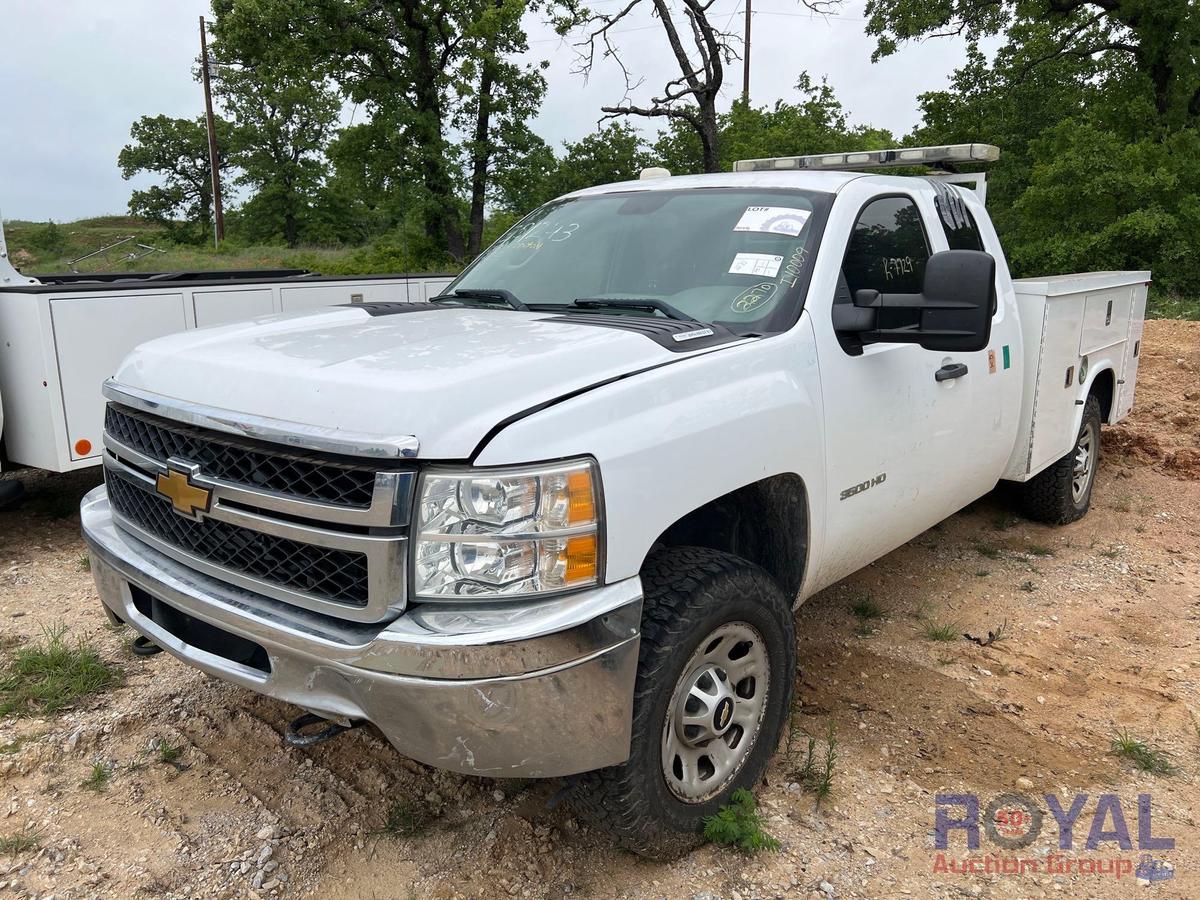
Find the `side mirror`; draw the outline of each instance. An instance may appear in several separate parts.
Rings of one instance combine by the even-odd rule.
[[[989,343],[992,318],[996,303],[994,258],[986,252],[971,250],[950,250],[933,254],[927,262],[921,295],[924,299],[919,326],[921,337],[918,343],[927,350],[973,352],[985,349]]]
[[[927,260],[921,294],[883,294],[871,289],[857,290],[852,303],[834,305],[834,327],[838,332],[855,333],[864,344],[886,342],[916,343],[926,349],[947,352],[972,352],[985,349],[990,341],[991,320],[995,306],[995,259],[983,251],[951,250],[934,254]],[[880,327],[880,310],[894,311],[907,310],[908,314],[899,313],[900,320],[912,322],[896,327]],[[888,316],[884,320],[895,320],[896,316]]]

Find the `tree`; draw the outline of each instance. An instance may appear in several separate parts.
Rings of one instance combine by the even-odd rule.
[[[176,239],[203,240],[210,232],[212,217],[212,188],[207,130],[204,118],[180,119],[160,115],[142,117],[131,126],[132,143],[125,146],[118,155],[118,164],[126,181],[143,172],[161,176],[161,184],[133,191],[129,203],[130,213],[166,224]],[[217,117],[215,121],[219,150],[219,171],[224,172],[231,168],[230,147],[232,130],[229,122]]]
[[[521,26],[521,18],[527,7],[525,0],[493,0],[489,8],[485,6],[475,27],[479,58],[464,65],[464,73],[469,77],[476,68],[475,89],[466,99],[460,114],[463,124],[473,126],[472,139],[468,146],[470,170],[470,210],[466,252],[471,258],[480,252],[483,239],[486,202],[497,194],[491,185],[493,167],[497,165],[502,169],[521,165],[522,156],[545,145],[524,124],[534,115],[547,87],[539,68],[518,65],[509,58],[528,49],[527,38]]]
[[[1158,117],[1164,126],[1177,127],[1200,119],[1200,21],[1190,0],[965,0],[931,3],[922,0],[867,0],[868,32],[878,37],[875,59],[893,53],[902,42],[933,36],[963,35],[973,44],[984,36],[1007,35],[1013,56],[1026,70],[1060,59],[1105,60],[1106,74],[1120,76],[1124,67],[1132,69],[1147,87]],[[1049,37],[1024,51],[1012,36],[1032,34]]]
[[[797,104],[779,100],[769,107],[750,107],[740,101],[718,119],[719,170],[730,171],[736,160],[886,147],[895,142],[887,131],[849,124],[843,107],[826,81],[815,83],[807,73],[801,72],[796,85],[801,98]],[[674,173],[699,172],[703,166],[702,150],[695,134],[686,124],[672,123],[672,127],[660,135],[654,147],[654,157]]]
[[[608,123],[578,141],[564,143],[565,153],[544,186],[541,202],[574,191],[593,186],[638,178],[641,170],[652,163],[645,140],[631,127],[623,123]]]
[[[491,89],[479,91],[485,130],[490,127],[492,89],[512,70],[493,64],[524,39],[518,32],[523,0],[403,0],[318,0],[304,4],[292,23],[296,35],[308,46],[310,58],[326,60],[330,72],[353,102],[365,105],[372,119],[380,119],[399,129],[403,136],[402,152],[391,164],[411,170],[422,190],[417,198],[430,245],[442,247],[454,260],[463,258],[467,250],[461,222],[462,208],[455,190],[455,147],[447,134],[464,101],[486,86],[483,75],[491,81]],[[478,151],[474,159],[480,163],[479,183],[486,187],[488,160]],[[492,61],[477,70],[479,60]]]
[[[681,36],[681,29],[667,0],[623,0],[623,5],[614,13],[589,14],[585,24],[586,37],[579,45],[581,52],[579,71],[587,74],[594,65],[598,47],[602,48],[603,56],[616,60],[625,77],[625,96],[619,105],[601,107],[606,118],[633,116],[667,119],[672,130],[677,125],[694,133],[700,147],[700,169],[707,173],[721,170],[720,137],[717,104],[724,81],[726,66],[736,59],[736,36],[713,24],[709,14],[716,0],[681,0],[688,40]],[[649,105],[636,105],[628,98],[637,85],[612,41],[613,29],[645,3],[649,3],[653,15],[659,19],[680,75],[668,82],[658,95],[652,97]],[[828,12],[840,6],[840,0],[800,0],[803,5],[816,12]]]
[[[211,49],[217,63],[215,89],[227,113],[234,119],[237,134],[236,151],[230,155],[240,170],[237,183],[253,187],[255,192],[248,205],[253,207],[254,216],[243,216],[243,227],[250,226],[260,240],[280,233],[290,248],[298,245],[301,223],[316,197],[324,177],[324,151],[334,131],[342,103],[336,92],[283,42],[274,41],[261,28],[254,4],[237,0],[214,0]]]
[[[1156,291],[1195,293],[1200,289],[1200,265],[1192,248],[1200,219],[1200,128],[1164,116],[1153,84],[1122,52],[1065,52],[1062,23],[1053,17],[1037,21],[1013,20],[1005,43],[990,62],[974,48],[965,65],[953,74],[950,89],[922,95],[923,122],[910,139],[923,145],[981,140],[1001,146],[1001,159],[989,168],[989,206],[1015,275],[1029,276],[1099,269],[1153,269]]]

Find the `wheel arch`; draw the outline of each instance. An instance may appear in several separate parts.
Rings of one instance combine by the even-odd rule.
[[[788,597],[793,600],[802,587],[807,569],[810,546],[810,508],[807,488],[803,479],[795,473],[781,473],[743,486],[707,502],[681,517],[664,530],[654,542],[651,551],[666,546],[699,546],[728,552],[753,562],[774,578]]]
[[[1102,422],[1111,424],[1111,416],[1115,407],[1116,393],[1116,379],[1114,370],[1110,365],[1106,365],[1093,375],[1084,399],[1090,395],[1095,395],[1100,405]]]

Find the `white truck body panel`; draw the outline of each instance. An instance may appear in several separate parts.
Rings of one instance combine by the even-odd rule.
[[[1127,416],[1132,407],[1150,272],[1103,272],[1014,281],[1022,326],[1022,344],[1037,351],[1025,355],[1020,429],[1004,478],[1025,482],[1067,453],[1075,443],[1083,413],[1083,402],[1099,378],[1112,379],[1112,401],[1106,421],[1112,424]]]
[[[180,282],[146,283],[135,285],[39,285],[26,279],[12,285],[0,283],[0,391],[9,407],[4,441],[9,459],[15,463],[60,472],[98,465],[101,459],[104,402],[99,389],[133,348],[154,338],[286,311],[301,312],[352,302],[428,300],[450,281],[450,276],[383,276],[373,277],[209,284]]]
[[[487,431],[507,417],[567,392],[674,360],[678,357],[635,333],[548,320],[544,314],[489,309],[431,310],[375,318],[355,309],[329,309],[321,312],[284,314],[193,333],[181,333],[138,347],[114,373],[119,384],[182,398],[200,405],[321,427],[333,432],[417,436],[422,458],[456,460],[470,457]]]

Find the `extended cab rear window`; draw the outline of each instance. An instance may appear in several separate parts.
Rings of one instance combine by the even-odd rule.
[[[981,251],[985,249],[977,224],[969,209],[959,196],[950,193],[951,188],[944,188],[935,195],[935,206],[948,242],[949,250],[972,250]]]

